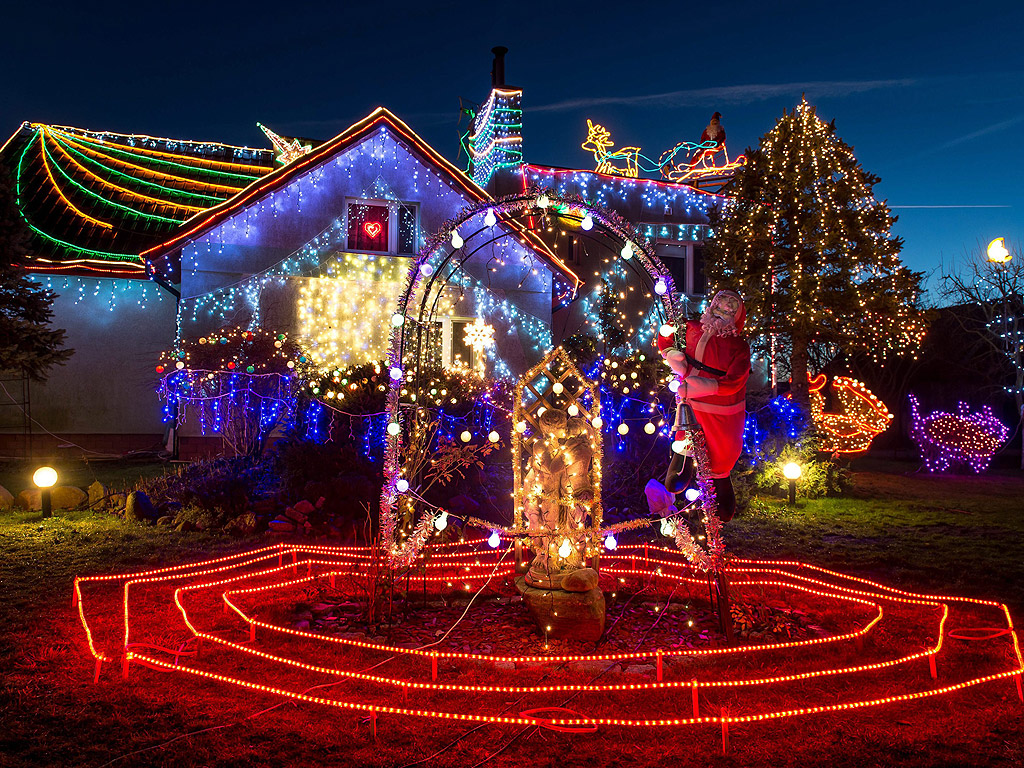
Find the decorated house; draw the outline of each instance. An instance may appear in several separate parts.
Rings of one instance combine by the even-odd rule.
[[[171,446],[165,424],[181,424],[183,454],[219,450],[219,420],[189,420],[180,392],[159,407],[153,385],[167,398],[167,380],[177,369],[197,367],[184,350],[206,342],[226,344],[231,333],[269,333],[294,346],[306,369],[327,373],[385,357],[392,316],[414,258],[435,234],[469,208],[482,212],[474,226],[496,229],[463,253],[457,275],[435,299],[428,338],[432,362],[514,377],[532,366],[556,344],[575,335],[593,338],[605,353],[650,339],[654,323],[652,295],[661,285],[641,289],[631,277],[632,265],[587,217],[574,217],[574,198],[596,205],[639,230],[672,275],[675,299],[696,309],[705,292],[702,245],[709,235],[707,211],[724,199],[710,191],[726,177],[709,172],[679,181],[678,149],[662,156],[660,179],[632,176],[614,163],[616,155],[600,143],[593,172],[524,163],[522,90],[505,85],[503,51],[496,48],[491,93],[477,112],[466,139],[470,165],[463,173],[383,107],[325,143],[280,136],[262,126],[274,150],[126,135],[25,123],[5,145],[0,160],[13,178],[19,211],[33,233],[31,273],[56,292],[55,327],[66,328],[76,355],[44,384],[25,384],[0,416],[0,441],[23,448],[31,431],[38,448],[63,444],[108,452]],[[487,205],[540,189],[570,202],[542,222],[492,215]],[[231,392],[257,367],[238,357],[214,361],[208,354],[202,365],[232,364]],[[165,370],[159,352],[174,349],[182,357]]]

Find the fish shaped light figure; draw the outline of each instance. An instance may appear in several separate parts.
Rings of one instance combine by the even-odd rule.
[[[923,461],[930,472],[944,472],[957,463],[967,463],[975,473],[979,473],[987,469],[992,457],[1009,437],[1009,429],[996,418],[990,406],[985,406],[979,411],[972,411],[966,403],[960,402],[956,413],[935,411],[926,416],[920,413],[918,399],[910,393],[912,424],[912,436],[920,447]]]

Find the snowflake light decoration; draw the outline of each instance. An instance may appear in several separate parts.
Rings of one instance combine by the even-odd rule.
[[[483,318],[477,317],[472,324],[467,324],[464,330],[464,342],[473,349],[480,369],[483,370],[483,360],[482,351],[494,345],[494,329],[491,325],[484,323]]]

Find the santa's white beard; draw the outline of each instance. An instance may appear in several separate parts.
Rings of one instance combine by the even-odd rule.
[[[736,335],[737,331],[735,324],[732,320],[716,316],[710,308],[703,313],[700,322],[703,330],[714,336],[727,336]]]

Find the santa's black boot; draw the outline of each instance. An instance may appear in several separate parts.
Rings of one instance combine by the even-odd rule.
[[[734,490],[729,476],[724,478],[714,478],[713,483],[716,496],[717,510],[717,515],[722,522],[729,522],[733,517],[736,510],[736,500]]]
[[[674,453],[669,465],[664,483],[665,487],[670,493],[679,494],[692,484],[695,474],[693,457]]]

